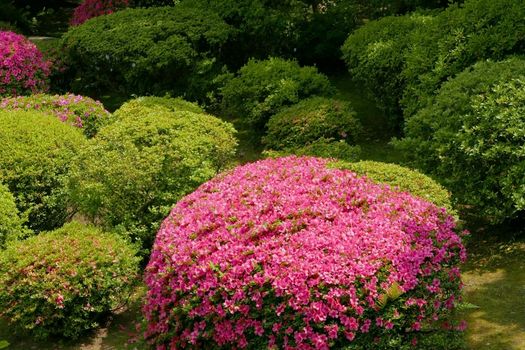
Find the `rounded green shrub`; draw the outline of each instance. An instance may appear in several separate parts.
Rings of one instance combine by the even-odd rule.
[[[219,66],[216,58],[220,58],[220,48],[230,36],[230,27],[221,20],[215,13],[201,9],[197,10],[178,6],[173,7],[162,7],[127,9],[115,13],[94,18],[79,26],[71,28],[63,37],[62,43],[73,79],[73,91],[99,94],[106,91],[119,92],[126,95],[147,95],[151,94],[162,95],[169,93],[175,96],[182,95],[193,98],[197,95],[205,95],[208,87],[195,85],[194,80],[207,81],[200,76],[211,72]]]
[[[138,273],[138,260],[135,249],[123,239],[115,235],[103,232],[98,229],[76,223],[71,223],[55,231],[47,232],[20,242],[14,243],[0,253],[0,315],[16,328],[23,330],[38,338],[46,338],[50,336],[59,336],[69,338],[76,338],[87,331],[99,326],[101,321],[115,309],[123,305],[133,290]]]
[[[459,204],[473,206],[477,214],[484,216],[495,223],[517,215],[525,209],[525,183],[523,175],[525,168],[525,80],[525,59],[513,58],[499,62],[481,62],[466,70],[453,79],[443,84],[436,97],[407,122],[405,138],[397,142],[397,146],[405,150],[419,168],[441,181],[455,196]]]
[[[443,187],[428,176],[416,170],[390,163],[386,163],[373,161],[360,161],[355,163],[347,162],[339,162],[331,164],[332,167],[340,169],[347,169],[352,171],[361,176],[365,176],[374,182],[389,185],[392,189],[396,189],[403,192],[408,192],[414,196],[424,199],[432,203],[441,208],[445,208],[450,215],[458,216],[452,205],[450,192]]]
[[[271,117],[267,125],[267,135],[262,139],[267,149],[279,150],[283,149],[303,147],[322,138],[331,139],[335,141],[343,140],[350,144],[355,144],[358,140],[361,129],[361,126],[350,103],[334,99],[322,97],[312,97],[285,109]]]
[[[23,217],[27,217],[28,227],[36,231],[49,230],[62,226],[71,213],[69,207],[65,184],[70,166],[78,151],[86,146],[87,140],[79,130],[63,123],[55,117],[36,111],[11,111],[1,110],[0,116],[0,179],[9,189],[15,198],[17,206]]]
[[[271,58],[261,61],[252,59],[240,69],[235,77],[227,81],[221,90],[222,102],[222,109],[224,114],[238,118],[248,126],[260,129],[264,127],[271,115],[275,114],[285,107],[296,103],[305,98],[318,95],[324,96],[333,94],[333,88],[326,76],[318,72],[315,67],[301,67],[297,62],[280,58]]]
[[[116,118],[131,116],[140,116],[143,112],[144,108],[161,108],[166,109],[172,112],[185,111],[196,113],[204,113],[204,111],[198,104],[186,101],[180,98],[149,96],[145,97],[139,97],[124,103],[118,110],[113,113]]]
[[[84,133],[87,137],[93,137],[101,126],[109,122],[110,114],[100,102],[87,97],[72,94],[58,95],[36,94],[36,95],[7,98],[0,100],[0,108],[7,110],[41,111],[51,115],[68,124],[82,129]]]
[[[453,77],[478,61],[489,59],[494,60],[501,60],[512,54],[522,54],[525,46],[525,7],[522,0],[467,0],[460,6],[451,6],[437,16],[435,20],[424,26],[419,27],[412,35],[412,44],[406,54],[406,66],[402,73],[404,78],[407,82],[402,103],[405,117],[409,117],[415,114],[418,110],[426,105],[427,99],[432,97],[444,82]]]
[[[339,160],[352,161],[356,161],[360,158],[361,152],[360,146],[350,145],[343,140],[336,141],[332,139],[321,138],[302,146],[285,148],[277,151],[275,150],[263,150],[262,155],[266,158],[277,158],[291,155],[304,156],[312,156],[326,158],[334,158]]]
[[[81,152],[78,162],[74,163],[69,188],[73,200],[77,205],[80,211],[96,222],[100,222],[108,227],[116,228],[142,244],[145,249],[149,248],[162,219],[182,196],[194,190],[197,186],[213,177],[234,159],[237,143],[233,126],[210,115],[185,111],[173,112],[160,108],[145,108],[138,114],[134,110],[131,116],[118,118],[116,122],[102,129],[86,149]]]
[[[22,227],[23,222],[19,216],[19,213],[15,203],[14,197],[6,186],[0,183],[0,249],[4,248],[6,243],[15,239],[23,235],[24,231]]]
[[[362,84],[367,91],[381,108],[392,118],[390,127],[401,127],[401,108],[399,103],[406,85],[406,78],[401,74],[406,64],[405,55],[408,48],[412,45],[411,34],[416,28],[427,26],[434,21],[434,16],[415,13],[403,16],[392,16],[369,22],[349,35],[342,48],[343,57],[353,79]]]

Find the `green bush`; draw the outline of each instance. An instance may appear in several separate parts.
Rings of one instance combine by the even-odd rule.
[[[277,151],[275,150],[266,150],[261,154],[266,158],[277,158],[290,155],[305,156],[311,156],[327,158],[333,158],[348,161],[356,161],[360,158],[361,150],[360,146],[350,145],[342,140],[337,141],[333,139],[327,139],[322,137],[303,146],[291,147],[285,148]]]
[[[0,115],[0,169],[0,180],[6,185],[15,197],[17,206],[23,217],[27,217],[29,228],[36,231],[49,230],[62,226],[71,213],[68,209],[68,197],[65,190],[65,183],[71,163],[80,149],[85,147],[87,141],[80,131],[61,122],[55,117],[50,116],[42,112],[32,111],[9,111],[1,110]]]
[[[412,45],[411,34],[416,28],[427,26],[435,20],[431,15],[414,14],[397,17],[386,17],[375,21],[371,21],[351,34],[342,47],[343,57],[353,79],[361,83],[376,102],[391,118],[391,127],[401,127],[401,112],[400,101],[407,82],[401,73],[406,64],[405,59],[406,50]]]
[[[35,94],[28,96],[22,96],[0,99],[0,108],[7,110],[41,111],[45,113],[53,116],[65,123],[82,129],[84,133],[87,137],[93,137],[102,125],[109,123],[111,115],[100,102],[87,97],[72,94],[60,95]]]
[[[251,59],[246,65],[241,68],[235,77],[227,81],[221,90],[222,100],[222,113],[241,119],[242,123],[253,128],[262,129],[266,124],[271,115],[275,114],[285,107],[296,103],[308,97],[318,95],[331,95],[334,91],[327,77],[319,73],[315,67],[300,67],[297,62],[280,58],[271,58],[260,61]]]
[[[397,147],[405,150],[419,168],[437,178],[450,189],[460,204],[474,206],[477,213],[497,222],[515,215],[525,209],[525,183],[523,175],[525,170],[525,128],[525,59],[514,58],[505,61],[497,62],[481,62],[466,70],[453,79],[445,83],[434,98],[414,116],[408,120],[404,139],[397,142]]]
[[[156,7],[144,9],[126,9],[115,13],[94,18],[79,26],[71,28],[63,37],[62,44],[65,50],[68,65],[74,78],[72,91],[100,94],[106,91],[117,92],[128,96],[132,94],[143,95],[162,95],[169,93],[175,96],[184,95],[188,98],[195,99],[203,97],[208,90],[209,86],[201,86],[201,82],[209,81],[201,76],[208,77],[219,69],[220,49],[230,35],[230,27],[215,14],[209,11],[174,6],[176,7]]]
[[[295,148],[302,147],[321,138],[332,139],[335,141],[343,140],[350,144],[355,144],[358,140],[361,130],[361,126],[350,103],[334,99],[322,97],[311,97],[281,111],[270,118],[267,127],[268,131],[263,141],[267,149],[279,150],[289,148]]]
[[[23,235],[25,231],[22,227],[23,222],[19,215],[19,213],[15,203],[15,199],[6,186],[0,183],[0,250],[4,248],[6,243],[16,239]]]
[[[59,336],[69,338],[76,338],[87,331],[99,326],[106,316],[118,307],[122,307],[133,290],[138,273],[138,260],[135,256],[136,250],[118,236],[102,232],[95,228],[75,223],[71,223],[55,231],[44,233],[20,242],[12,244],[0,254],[0,315],[15,327],[27,332],[36,337],[44,339],[50,336]]]
[[[433,203],[437,206],[446,209],[450,215],[457,216],[451,201],[451,195],[446,189],[429,177],[417,171],[401,166],[395,164],[371,161],[362,161],[354,163],[344,162],[338,162],[331,165],[336,168],[350,170],[361,176],[365,176],[374,182],[379,183],[386,184],[403,192],[408,192],[417,197],[419,197]]]
[[[522,54],[525,47],[525,7],[522,0],[466,0],[463,6],[452,6],[437,16],[436,20],[420,28],[413,33],[412,44],[406,55],[406,66],[403,72],[403,77],[407,83],[402,103],[406,117],[410,117],[427,103],[427,99],[434,95],[440,87],[442,83],[458,74],[478,61],[487,59],[500,60],[512,54]]]
[[[196,113],[204,113],[204,110],[195,103],[189,102],[180,98],[162,97],[148,96],[146,97],[140,97],[126,102],[113,114],[117,118],[126,117],[135,115],[140,116],[143,112],[145,108],[161,108],[166,109],[172,112],[185,111]]]
[[[69,188],[73,200],[78,206],[81,212],[96,222],[100,222],[110,228],[115,228],[142,244],[145,250],[149,249],[162,219],[167,215],[174,204],[184,195],[194,190],[197,186],[213,177],[233,160],[236,148],[235,129],[229,124],[209,115],[185,111],[171,112],[165,109],[144,107],[139,115],[135,109],[129,117],[122,116],[114,123],[102,129],[90,145],[80,154],[79,161],[74,164]]]

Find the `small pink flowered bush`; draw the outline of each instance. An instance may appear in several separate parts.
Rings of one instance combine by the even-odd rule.
[[[111,115],[100,102],[87,97],[72,94],[58,95],[36,94],[36,95],[5,98],[0,101],[0,109],[21,110],[36,110],[48,113],[55,116],[63,122],[67,123],[75,127],[82,128],[84,133],[88,137],[93,137],[98,131],[98,129],[109,122]]]
[[[84,0],[80,5],[75,8],[70,24],[73,26],[79,25],[91,18],[103,15],[110,14],[118,10],[124,9],[129,6],[129,0]]]
[[[206,183],[176,205],[158,233],[145,278],[149,290],[143,312],[147,321],[145,337],[157,350],[187,348],[198,349],[335,349],[351,344],[373,348],[394,338],[415,344],[421,331],[444,318],[459,300],[461,285],[458,263],[466,259],[466,253],[452,217],[434,205],[405,193],[396,192],[357,176],[352,171],[327,168],[328,159],[288,157],[265,160],[239,167]]]
[[[27,94],[46,91],[48,89],[47,78],[50,72],[50,63],[44,60],[42,54],[37,47],[23,36],[12,32],[0,31],[0,96],[11,96]]]

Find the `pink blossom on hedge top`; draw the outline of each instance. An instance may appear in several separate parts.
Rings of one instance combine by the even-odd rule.
[[[58,95],[37,94],[29,96],[6,97],[0,101],[0,109],[21,110],[37,110],[49,113],[57,117],[58,119],[75,127],[82,128],[87,137],[91,137],[95,135],[100,127],[108,123],[110,119],[111,115],[104,107],[101,102],[93,100],[92,98],[72,94]]]
[[[20,95],[24,94],[42,92],[48,89],[47,82],[47,78],[50,72],[50,63],[45,60],[37,47],[23,36],[12,32],[0,31],[0,96],[5,95]]]
[[[75,8],[70,24],[74,26],[80,25],[89,19],[95,17],[103,15],[110,14],[118,10],[123,9],[129,6],[129,0],[84,0],[80,5]]]
[[[158,349],[199,348],[232,348],[327,349],[351,342],[357,344],[398,334],[408,334],[411,342],[421,328],[444,318],[460,297],[461,282],[457,265],[466,259],[466,252],[455,229],[454,219],[434,205],[405,193],[396,192],[358,176],[352,171],[326,168],[329,160],[309,157],[289,157],[265,160],[239,167],[206,183],[177,203],[158,233],[145,278],[149,289],[143,310],[147,323],[145,338]]]

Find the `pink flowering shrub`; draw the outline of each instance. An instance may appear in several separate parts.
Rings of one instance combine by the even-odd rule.
[[[9,110],[22,110],[27,111],[36,110],[48,113],[55,116],[60,120],[75,127],[82,128],[86,136],[93,137],[97,132],[99,128],[109,122],[111,115],[100,102],[87,97],[72,94],[60,95],[56,95],[36,94],[38,95],[11,97],[0,100],[0,109]]]
[[[0,96],[11,95],[20,95],[39,92],[47,90],[47,78],[50,72],[50,63],[44,60],[42,54],[37,47],[23,36],[12,32],[0,31]]]
[[[70,24],[73,26],[79,25],[91,18],[103,15],[110,14],[118,10],[123,9],[129,6],[129,0],[84,0],[80,5],[75,8]]]
[[[446,316],[460,297],[461,284],[458,263],[465,260],[466,254],[459,235],[455,233],[454,219],[443,209],[407,193],[393,191],[388,186],[376,184],[348,170],[328,168],[329,160],[309,157],[289,157],[265,160],[239,167],[208,182],[178,202],[158,233],[145,278],[149,289],[143,311],[147,322],[145,337],[158,350],[186,348],[203,349],[325,349],[349,346],[378,349],[417,343],[419,332]]]

